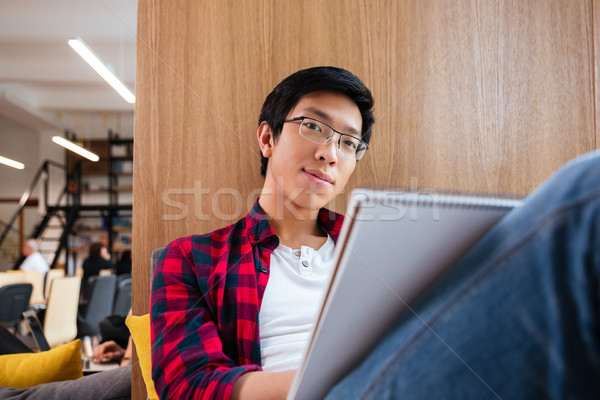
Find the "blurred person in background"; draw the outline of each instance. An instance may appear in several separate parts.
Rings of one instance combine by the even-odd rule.
[[[20,267],[21,271],[39,271],[45,274],[49,269],[48,263],[44,258],[39,252],[39,242],[34,239],[28,239],[23,245],[21,250],[22,254],[26,257]]]
[[[132,266],[131,251],[127,250],[122,253],[122,254],[120,259],[116,267],[116,274],[119,275],[127,274],[131,274]]]
[[[111,257],[106,246],[100,242],[90,245],[89,255],[83,263],[82,294],[85,297],[88,285],[88,281],[90,277],[99,275],[100,271],[106,269],[114,270],[114,266],[111,260]]]

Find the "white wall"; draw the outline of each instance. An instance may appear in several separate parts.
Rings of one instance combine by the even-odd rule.
[[[5,198],[19,198],[30,184],[40,164],[40,153],[39,134],[36,132],[23,126],[8,120],[0,119],[0,155],[16,160],[25,164],[25,169],[20,170],[0,164],[0,197]],[[3,202],[0,206],[0,219],[6,222],[8,221],[16,209],[17,204],[4,204]]]
[[[78,112],[68,112],[58,113],[54,116],[57,121],[75,130],[79,139],[84,141],[92,139],[105,140],[108,138],[107,133],[109,129],[119,133],[121,138],[133,138],[133,112],[89,112],[82,111]]]

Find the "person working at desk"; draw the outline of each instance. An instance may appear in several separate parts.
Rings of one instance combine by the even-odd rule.
[[[22,254],[26,257],[19,268],[24,271],[39,271],[45,274],[49,269],[48,263],[44,258],[39,252],[39,242],[34,239],[29,239],[24,242],[21,250]]]
[[[81,292],[84,297],[87,292],[90,277],[99,275],[101,270],[113,270],[114,266],[111,260],[111,256],[105,244],[101,242],[97,242],[90,245],[89,256],[84,261],[82,267],[83,271],[82,286]]]
[[[124,349],[112,340],[101,343],[93,349],[92,361],[97,363],[117,361],[121,367],[130,365],[132,349],[132,340],[129,336],[127,347]]]
[[[341,191],[368,146],[373,122],[371,93],[355,75],[333,67],[317,67],[297,72],[282,81],[266,99],[260,116],[257,135],[262,157],[261,174],[266,178],[261,196],[247,216],[230,226],[205,235],[194,235],[174,240],[161,255],[154,273],[151,302],[153,379],[160,398],[184,398],[285,399],[304,351],[332,267],[333,249],[344,217],[322,208]],[[593,153],[568,165],[503,220],[450,273],[434,286],[398,324],[372,353],[328,395],[331,399],[508,398],[586,398],[599,393],[600,352],[598,294],[600,271],[600,153]],[[357,316],[357,329],[369,319]]]

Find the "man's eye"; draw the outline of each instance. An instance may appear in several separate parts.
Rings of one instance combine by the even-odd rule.
[[[344,146],[349,149],[356,150],[358,146],[356,142],[350,139],[343,140],[343,146]]]
[[[321,127],[317,124],[316,123],[307,121],[306,123],[305,121],[305,125],[308,129],[313,130],[319,132],[323,131],[322,130]]]

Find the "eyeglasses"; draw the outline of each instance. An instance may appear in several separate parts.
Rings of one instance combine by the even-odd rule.
[[[302,137],[314,143],[327,145],[336,132],[339,136],[337,146],[338,150],[343,157],[351,157],[359,160],[363,157],[365,152],[368,148],[368,144],[354,136],[337,131],[328,125],[311,117],[301,116],[286,120],[283,123],[301,121],[299,132]]]

